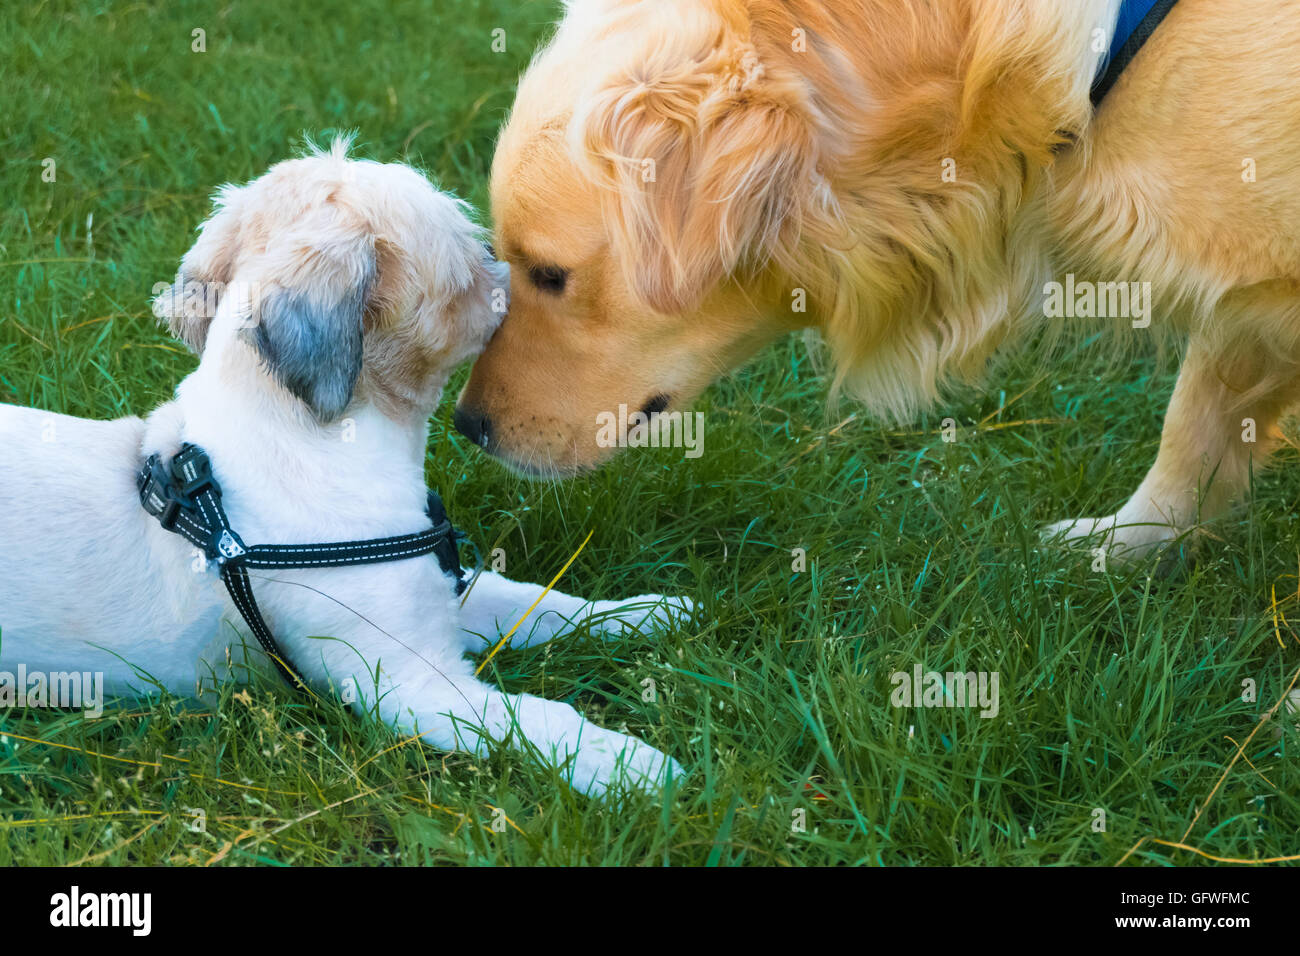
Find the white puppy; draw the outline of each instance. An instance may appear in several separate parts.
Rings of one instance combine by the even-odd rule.
[[[156,452],[169,461],[186,442],[209,453],[232,525],[247,544],[307,544],[380,538],[428,530],[424,468],[428,419],[453,368],[480,351],[501,321],[509,272],[487,252],[462,206],[408,167],[348,160],[344,142],[329,151],[281,163],[247,186],[227,187],[156,309],[202,361],[148,420],[89,421],[0,404],[0,671],[103,672],[109,693],[136,693],[156,684],[185,697],[266,659],[203,553],[143,510],[134,481],[143,461]],[[461,602],[434,554],[381,564],[346,568],[249,572],[262,614],[293,666],[316,688],[352,688],[358,709],[440,748],[484,752],[490,741],[508,741],[562,767],[576,789],[595,795],[620,782],[646,786],[680,770],[671,759],[639,740],[592,725],[568,705],[525,695],[507,695],[477,679],[465,652],[484,649],[522,616],[544,589],[484,572]],[[648,620],[659,625],[690,608],[689,602],[650,595],[620,603],[587,601],[551,591],[513,637],[510,646],[526,646],[565,634],[577,618],[594,614],[593,631],[615,633]]]

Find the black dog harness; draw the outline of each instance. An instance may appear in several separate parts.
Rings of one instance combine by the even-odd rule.
[[[1094,107],[1098,106],[1123,72],[1154,32],[1175,4],[1177,0],[1122,0],[1117,21],[1116,30],[1106,57],[1092,87],[1091,98]]]
[[[462,595],[468,583],[460,564],[457,543],[463,535],[452,526],[438,494],[428,491],[427,512],[433,526],[425,531],[396,537],[314,545],[246,545],[231,527],[222,504],[222,490],[213,475],[209,458],[202,448],[186,443],[168,466],[155,454],[146,461],[136,478],[143,509],[158,519],[165,530],[179,534],[204,552],[208,560],[215,561],[227,590],[250,630],[286,680],[294,687],[306,686],[280,648],[261,614],[252,591],[248,569],[297,569],[354,566],[398,560],[435,553],[443,572],[456,576],[455,592]]]

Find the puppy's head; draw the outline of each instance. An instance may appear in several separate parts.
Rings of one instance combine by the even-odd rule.
[[[273,393],[323,422],[332,421],[357,401],[372,404],[397,421],[421,420],[430,412],[453,367],[480,351],[499,323],[506,306],[505,269],[493,260],[461,203],[435,189],[410,167],[347,159],[347,142],[337,140],[331,150],[280,163],[249,185],[223,187],[215,197],[216,210],[183,260],[175,284],[155,298],[155,311],[192,350],[203,356],[220,335],[224,361],[247,359],[273,386]]]

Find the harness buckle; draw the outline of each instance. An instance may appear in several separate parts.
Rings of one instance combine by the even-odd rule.
[[[170,532],[175,530],[176,521],[182,511],[182,505],[180,501],[173,499],[168,499],[165,504],[162,511],[157,515],[158,519],[163,529]]]
[[[443,572],[454,576],[456,580],[455,592],[458,596],[462,594],[468,585],[459,555],[459,542],[468,536],[452,525],[440,497],[436,492],[429,490],[427,495],[426,512],[434,527],[435,532],[442,536],[433,549]]]
[[[147,512],[155,516],[166,531],[175,531],[176,522],[187,503],[178,498],[170,484],[170,469],[161,463],[158,456],[154,455],[150,457],[137,476],[137,486],[142,504]]]
[[[171,464],[172,473],[177,483],[176,489],[180,496],[188,501],[192,501],[205,491],[211,489],[217,496],[221,495],[220,487],[213,474],[211,462],[206,453],[196,446],[186,443]]]

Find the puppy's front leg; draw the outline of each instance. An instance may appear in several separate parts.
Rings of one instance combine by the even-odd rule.
[[[671,758],[637,738],[592,725],[570,705],[525,694],[508,695],[474,677],[467,661],[433,674],[419,662],[408,660],[399,666],[406,672],[381,673],[378,715],[390,725],[418,730],[425,741],[435,748],[485,754],[491,741],[507,742],[516,749],[534,752],[544,764],[559,768],[572,787],[590,796],[599,796],[616,786],[650,791],[664,785],[668,776],[682,776],[682,768]]]
[[[550,590],[509,639],[511,648],[531,647],[571,632],[579,622],[588,621],[593,634],[617,637],[629,630],[662,630],[689,619],[694,605],[689,598],[648,594],[621,601],[591,601]],[[518,622],[544,591],[543,585],[512,581],[494,572],[482,572],[474,583],[461,610],[460,627],[467,637],[467,650],[474,651],[489,647]]]

